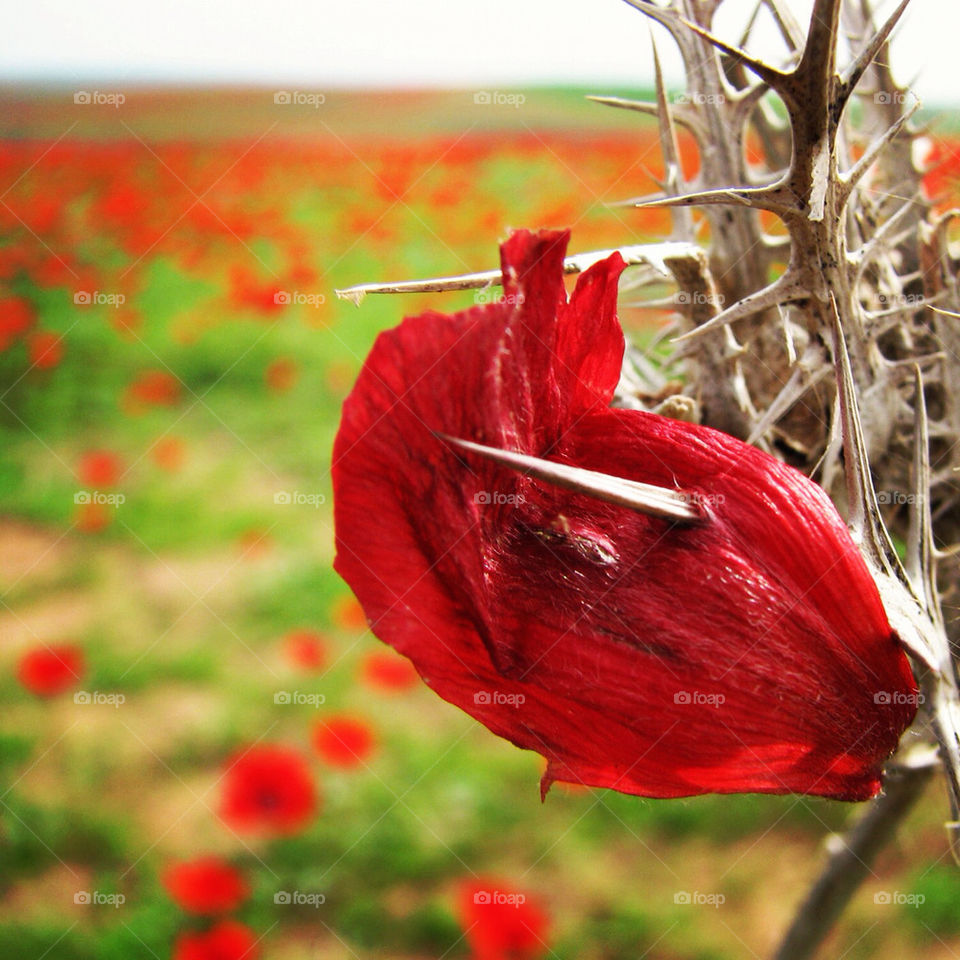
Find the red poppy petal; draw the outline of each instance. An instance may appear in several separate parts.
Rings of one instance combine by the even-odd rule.
[[[584,274],[568,306],[562,302],[562,263],[566,234],[516,234],[503,246],[505,302],[447,317],[429,313],[380,336],[345,407],[333,457],[338,570],[353,588],[377,635],[412,660],[431,688],[519,746],[539,751],[550,761],[544,783],[562,779],[651,796],[677,796],[708,792],[800,792],[860,800],[877,793],[882,766],[916,709],[913,677],[884,614],[876,585],[824,491],[791,468],[723,433],[648,414],[607,408],[622,357],[623,337],[615,329],[616,281],[624,263],[616,253]],[[697,494],[711,519],[684,527],[546,485],[449,446],[438,434],[446,434]]]
[[[582,409],[587,409],[599,403],[606,407],[613,397],[620,375],[625,345],[623,334],[616,312],[619,276],[626,265],[619,253],[615,253],[581,274],[566,308],[562,308],[558,320],[557,367],[568,373],[566,388],[568,416]]]

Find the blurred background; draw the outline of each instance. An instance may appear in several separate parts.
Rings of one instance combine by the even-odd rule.
[[[479,6],[427,1],[403,5],[128,4],[24,4],[0,38],[0,723],[0,956],[28,960],[437,958],[597,960],[750,958],[767,955],[822,861],[825,839],[859,812],[852,806],[802,798],[727,797],[658,802],[558,785],[539,802],[540,759],[500,741],[424,688],[407,664],[368,633],[362,613],[334,571],[329,457],[342,403],[377,332],[427,307],[450,312],[474,301],[468,293],[337,301],[337,287],[490,268],[508,227],[573,227],[573,252],[657,239],[670,228],[667,215],[610,205],[652,191],[662,170],[655,125],[640,115],[587,103],[587,92],[649,98],[653,75],[647,21],[627,4],[500,0]],[[935,783],[856,898],[823,955],[952,958],[960,955],[960,875],[945,854],[945,792]],[[893,44],[901,78],[916,79],[930,126],[928,193],[945,208],[956,194],[959,150],[953,54],[960,12],[917,1]],[[648,338],[665,317],[654,311],[625,310],[628,335]],[[728,0],[720,32],[737,40],[753,5]],[[776,33],[764,12],[750,45],[775,58]],[[666,37],[658,36],[672,90],[682,92],[679,65]],[[681,141],[688,173],[698,165],[692,142]]]

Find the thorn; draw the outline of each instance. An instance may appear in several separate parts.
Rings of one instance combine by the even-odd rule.
[[[906,576],[882,519],[872,479],[853,375],[835,297],[830,293],[830,311],[833,328],[833,347],[839,409],[841,418],[842,437],[850,516],[850,525],[861,550],[876,567],[890,577],[906,582]]]
[[[633,245],[612,249],[584,252],[566,257],[564,261],[564,274],[579,274],[594,264],[616,252],[620,253],[628,266],[648,266],[653,273],[665,278],[673,277],[663,260],[668,257],[699,256],[700,248],[691,243],[680,241],[668,241],[661,243]],[[336,291],[337,297],[359,303],[366,295],[376,293],[443,292],[475,289],[502,285],[502,271],[498,269],[449,277],[387,283],[374,283],[362,284]]]
[[[673,9],[661,7],[649,0],[623,0],[630,6],[638,10],[663,26],[675,35],[678,29],[678,23],[682,20]]]
[[[580,493],[648,515],[684,523],[703,522],[708,516],[696,506],[694,498],[682,492],[538,458],[524,454],[490,447],[442,434],[436,434],[442,439],[460,448],[484,457],[525,475],[534,477],[565,489]]]
[[[652,206],[661,200],[666,199],[670,196],[662,190],[655,194],[648,194],[638,197],[634,197],[619,201],[614,201],[604,205],[611,209],[626,208],[640,208],[648,205]]]
[[[765,0],[758,0],[755,4],[752,12],[745,25],[736,47],[743,49],[749,41],[750,35],[755,25],[760,12],[765,3]]]
[[[658,117],[658,103],[651,101],[641,101],[613,96],[597,95],[586,95],[587,100],[611,107],[635,111],[648,116]],[[687,109],[685,104],[671,104],[671,115],[674,122],[685,128],[697,138],[702,138],[705,134],[705,129],[695,113]]]
[[[810,390],[829,374],[829,367],[825,366],[819,368],[811,375],[800,366],[795,369],[790,379],[758,421],[746,442],[753,445],[792,407]]]
[[[925,367],[931,367],[935,365],[941,364],[947,360],[947,354],[940,350],[939,352],[921,355],[911,358],[905,358],[901,360],[888,361],[884,361],[887,366],[894,369],[907,366],[911,367],[918,366],[921,370]],[[941,435],[947,436],[951,436],[951,432],[948,426],[941,431]],[[938,432],[936,424],[934,426],[933,434]]]
[[[797,212],[795,205],[790,202],[790,195],[778,186],[729,188],[701,191],[634,202],[632,205],[640,209],[647,208],[704,205],[733,205],[765,210],[784,217]]]
[[[673,338],[672,343],[682,342],[699,336],[722,325],[735,322],[774,306],[809,297],[809,292],[801,284],[797,283],[789,271],[771,284],[759,291],[744,298],[692,330]]]
[[[873,141],[863,155],[851,169],[840,177],[840,197],[841,205],[845,203],[856,186],[871,167],[881,153],[895,138],[920,107],[921,103],[918,99],[882,136]]]
[[[480,288],[493,285],[500,285],[502,278],[502,271],[498,269],[454,277],[384,283],[374,283],[362,284],[334,291],[339,299],[350,300],[358,306],[367,295],[377,293],[440,292]]]
[[[778,306],[777,310],[784,338],[784,342],[787,353],[787,360],[788,368],[793,368],[797,361],[796,347],[795,338],[793,332],[793,325],[787,315],[783,307]]]
[[[765,4],[773,17],[788,48],[795,53],[803,47],[803,35],[801,27],[794,17],[792,11],[786,6],[781,8],[779,0],[764,0]]]
[[[656,42],[651,29],[650,38],[654,65],[657,114],[660,126],[660,136],[661,148],[665,160],[679,169],[679,149],[672,120],[672,112],[667,98],[660,59]]]
[[[850,66],[844,71],[838,91],[838,102],[842,105],[848,100],[865,72],[877,56],[884,44],[888,41],[890,34],[911,0],[901,0],[901,2],[884,24]]]
[[[741,115],[748,115],[753,109],[757,107],[762,98],[769,92],[770,88],[765,82],[760,81],[738,92],[735,98],[738,110]]]
[[[857,283],[861,280],[866,269],[877,255],[883,252],[886,247],[897,245],[897,235],[892,235],[900,226],[905,217],[916,209],[917,200],[911,198],[896,211],[882,224],[872,234],[852,255],[857,268]],[[904,237],[909,236],[915,229],[909,225],[902,233]]]
[[[650,36],[655,73],[655,85],[657,100],[659,137],[665,168],[665,183],[662,188],[676,194],[684,188],[685,183],[676,131],[673,121],[673,112],[667,98],[660,59],[652,28]],[[693,213],[683,208],[673,213],[674,234],[690,240],[694,235]]]
[[[697,34],[759,77],[786,99],[784,93],[787,83],[792,75],[779,70],[748,54],[742,50],[729,44],[697,24],[681,17],[680,22],[693,32]]]
[[[906,563],[906,573],[916,595],[923,599],[927,613],[934,625],[943,630],[943,619],[936,583],[936,563],[930,500],[931,472],[929,453],[929,432],[922,373],[919,365],[914,365],[915,396],[914,401],[914,442],[912,494],[909,512]]]

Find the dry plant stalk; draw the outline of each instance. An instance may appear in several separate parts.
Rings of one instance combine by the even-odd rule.
[[[890,786],[836,850],[778,952],[780,960],[810,956],[937,764],[942,764],[950,789],[952,846],[960,814],[960,708],[954,651],[960,640],[960,565],[954,555],[960,534],[960,287],[957,262],[948,245],[948,226],[959,210],[936,215],[923,193],[915,146],[922,132],[910,122],[919,103],[895,83],[888,65],[888,39],[910,0],[903,0],[882,27],[875,23],[870,0],[816,0],[806,33],[782,0],[760,0],[738,46],[729,45],[711,32],[721,0],[625,0],[667,31],[683,55],[686,96],[668,99],[655,46],[656,101],[591,98],[657,118],[665,170],[661,194],[626,201],[630,206],[671,208],[673,232],[663,243],[620,248],[630,267],[620,291],[633,302],[667,279],[676,284],[674,338],[654,351],[628,350],[616,402],[707,424],[754,444],[818,480],[845,515],[879,586],[889,618],[913,657],[925,701],[891,768]],[[462,289],[499,283],[498,270],[455,278],[356,287],[341,294],[358,302],[366,293]],[[764,9],[774,18],[789,55],[775,66],[746,52],[756,17]],[[678,124],[690,133],[699,147],[700,169],[692,183],[683,178],[676,131]],[[566,270],[578,273],[610,251],[598,251],[567,258]],[[842,71],[836,67],[841,30],[857,55]],[[763,164],[747,164],[747,139],[762,147]],[[764,210],[783,225],[778,234],[764,230]],[[682,394],[665,397],[674,381],[683,382]],[[709,227],[709,244],[696,241],[704,223]],[[779,97],[786,114],[774,108],[771,93]]]

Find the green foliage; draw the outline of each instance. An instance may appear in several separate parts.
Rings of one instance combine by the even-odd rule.
[[[14,793],[8,793],[0,808],[0,882],[8,885],[19,876],[34,874],[65,862],[85,863],[95,867],[115,866],[123,862],[126,855],[127,836],[122,824],[112,818],[93,811],[64,806],[44,806],[24,800]]]
[[[931,866],[918,875],[911,885],[908,900],[911,896],[919,901],[922,896],[922,902],[905,902],[900,909],[904,921],[910,925],[920,939],[931,942],[960,935],[960,875],[953,864]]]

